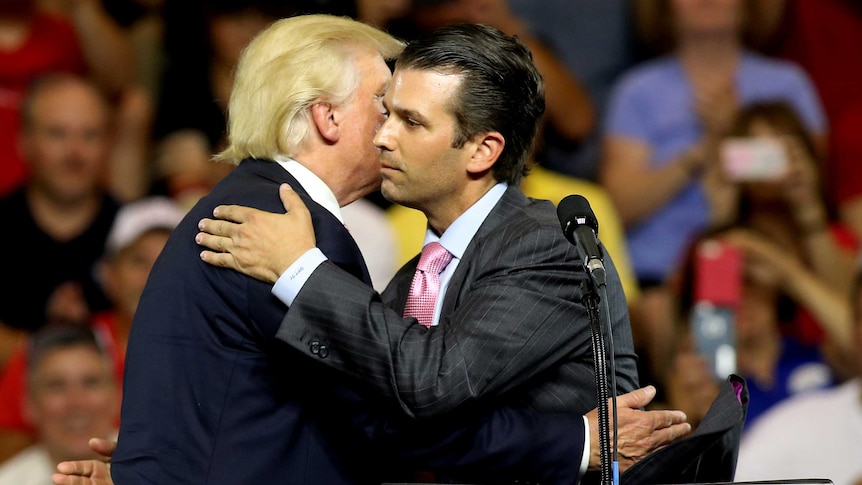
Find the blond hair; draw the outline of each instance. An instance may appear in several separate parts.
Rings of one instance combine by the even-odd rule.
[[[395,58],[403,49],[404,43],[380,30],[349,18],[322,14],[291,17],[277,21],[254,38],[243,52],[238,64],[228,110],[228,147],[213,158],[236,164],[247,158],[273,158],[276,154],[292,156],[303,144],[311,132],[312,122],[309,107],[320,101],[342,104],[352,95],[359,83],[359,72],[354,60],[356,53],[371,50],[378,52],[387,61]]]

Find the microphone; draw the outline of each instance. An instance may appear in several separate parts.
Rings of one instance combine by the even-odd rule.
[[[613,349],[613,335],[610,325],[608,304],[605,285],[605,271],[602,252],[597,239],[598,222],[586,198],[580,195],[574,194],[562,199],[557,207],[557,213],[565,238],[576,247],[590,275],[589,282],[584,285],[588,290],[583,295],[581,301],[586,307],[590,319],[591,341],[593,351],[598,405],[599,445],[601,464],[601,485],[619,485],[617,442],[617,418],[615,369]],[[609,412],[607,405],[609,393],[613,415],[613,428],[611,428]],[[599,320],[600,313],[598,307],[599,302],[603,303],[604,330]],[[605,347],[605,332],[607,335],[610,351]],[[609,442],[609,436],[613,437],[613,452]],[[608,374],[610,374],[610,387],[608,381]]]
[[[586,198],[580,195],[574,194],[562,199],[557,207],[557,214],[564,234],[567,240],[578,248],[591,277],[600,285],[605,285],[605,270],[603,262],[603,255],[597,239],[598,227],[598,222]]]

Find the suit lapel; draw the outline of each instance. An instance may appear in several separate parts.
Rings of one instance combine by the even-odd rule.
[[[476,253],[478,244],[496,231],[497,227],[509,220],[524,207],[529,204],[529,200],[518,188],[510,186],[482,224],[467,247],[455,272],[449,282],[441,311],[444,315],[453,312],[459,301],[462,290],[469,282],[470,275],[475,273],[474,267],[477,263]],[[418,255],[402,267],[391,280],[383,295],[384,304],[402,314],[407,298],[410,285],[419,259]]]
[[[497,231],[499,226],[514,217],[529,201],[518,188],[510,186],[488,215],[468,245],[448,285],[441,310],[441,314],[448,314],[452,313],[460,301],[463,288],[471,283],[472,275],[476,274],[475,267],[480,259],[477,253],[479,244]]]

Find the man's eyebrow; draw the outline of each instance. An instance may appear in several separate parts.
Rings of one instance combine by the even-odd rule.
[[[399,106],[385,106],[389,111],[397,113],[400,117],[413,119],[422,122],[426,121],[426,118],[419,112],[415,110]]]

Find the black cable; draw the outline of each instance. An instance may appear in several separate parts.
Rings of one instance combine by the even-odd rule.
[[[613,440],[612,444],[613,478],[613,484],[618,484],[618,440],[616,386],[615,359],[613,337],[613,331],[610,318],[609,308],[605,285],[598,286],[600,287],[602,307],[604,311],[606,326],[606,331],[602,333],[607,336],[607,347],[606,351],[608,372],[610,376],[608,391],[610,393],[612,406],[613,430],[612,434]]]
[[[608,387],[605,345],[598,312],[599,298],[593,291],[585,291],[582,301],[587,308],[590,320],[591,336],[591,342],[594,355],[594,362],[597,399],[599,447],[600,463],[601,467],[600,478],[602,485],[613,485],[613,474],[611,468],[610,446],[609,442]]]

